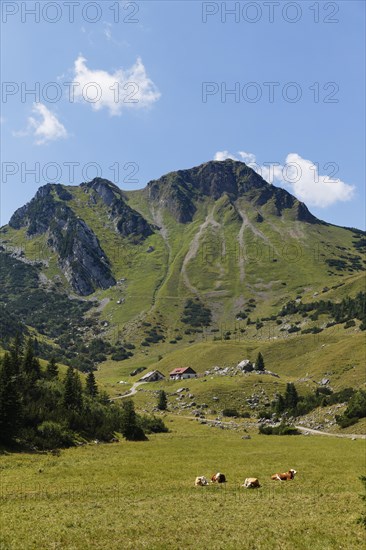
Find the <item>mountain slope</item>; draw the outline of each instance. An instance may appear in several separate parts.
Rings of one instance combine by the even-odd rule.
[[[354,296],[364,288],[365,252],[365,233],[328,224],[313,216],[306,206],[286,191],[269,184],[243,163],[228,160],[223,162],[209,162],[195,168],[170,173],[136,191],[122,191],[110,181],[99,178],[74,186],[48,184],[40,188],[33,200],[15,212],[8,225],[0,229],[0,236],[3,249],[0,254],[11,273],[12,265],[34,268],[36,282],[32,283],[44,297],[32,299],[34,304],[46,303],[56,296],[74,303],[78,294],[95,307],[79,310],[87,325],[79,340],[87,345],[91,338],[99,336],[111,342],[133,342],[136,360],[168,354],[175,347],[182,350],[204,338],[212,340],[218,334],[228,340],[238,334],[250,341],[290,338],[295,320],[299,330],[312,329],[316,323],[307,317],[289,315],[282,324],[279,312],[289,300],[313,301],[317,293],[336,302],[348,295]],[[20,306],[31,290],[28,283],[23,286],[9,278],[6,293],[0,296],[10,312],[13,306],[26,330],[40,330]],[[44,336],[55,342],[55,335],[46,329]],[[69,329],[67,324],[59,330],[65,335]]]

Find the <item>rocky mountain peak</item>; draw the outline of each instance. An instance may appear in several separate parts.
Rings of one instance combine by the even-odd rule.
[[[165,207],[181,223],[191,222],[197,209],[197,202],[208,197],[216,201],[226,194],[233,203],[242,197],[250,201],[256,208],[271,203],[271,214],[281,216],[284,209],[293,209],[293,218],[315,224],[318,220],[308,210],[306,206],[285,190],[274,186],[266,181],[251,168],[242,162],[229,159],[223,161],[211,161],[190,169],[168,173],[157,180],[153,180],[148,183],[145,192],[150,200],[158,203],[161,207]]]
[[[110,181],[103,178],[98,177],[88,182],[82,183],[81,186],[84,190],[92,190],[96,192],[101,198],[106,205],[109,206],[117,199],[121,199],[123,195],[119,187]]]

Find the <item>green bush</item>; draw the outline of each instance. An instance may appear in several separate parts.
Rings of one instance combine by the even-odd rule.
[[[207,326],[210,325],[212,316],[210,309],[205,307],[203,303],[197,298],[195,299],[188,299],[185,305],[183,314],[181,319],[183,323],[187,324],[193,327]]]
[[[238,412],[235,408],[224,408],[222,412],[223,416],[228,417],[236,417],[240,416]]]
[[[37,447],[44,449],[52,449],[61,447],[65,447],[73,445],[73,439],[71,433],[63,426],[59,423],[52,421],[43,421],[37,428],[35,438],[35,442]]]
[[[343,428],[350,426],[356,423],[358,419],[366,417],[366,390],[359,390],[353,394],[343,415],[336,416],[336,420],[339,425]]]
[[[273,427],[269,426],[260,426],[259,429],[259,433],[266,435],[300,435],[300,434],[299,430],[294,427],[284,423],[282,423],[278,426]]]
[[[354,417],[355,418],[348,418],[347,416],[341,415],[336,415],[336,421],[339,426],[343,429],[344,428],[346,428],[355,424],[358,422],[358,418]]]
[[[169,431],[167,427],[164,423],[162,419],[154,416],[151,417],[143,415],[138,417],[138,422],[143,431],[148,434],[155,433],[166,433]]]

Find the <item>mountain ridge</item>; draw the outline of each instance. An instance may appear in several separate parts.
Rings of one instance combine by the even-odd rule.
[[[134,191],[124,191],[108,180],[99,177],[74,187],[52,183],[41,187],[30,202],[16,211],[8,224],[0,229],[0,257],[5,268],[4,291],[0,293],[0,301],[10,315],[8,324],[16,329],[17,321],[10,313],[15,310],[28,331],[43,334],[58,348],[81,349],[94,337],[132,343],[142,357],[149,356],[159,349],[166,353],[170,346],[189,346],[208,334],[212,339],[217,331],[226,339],[239,332],[250,340],[261,339],[261,327],[267,327],[271,338],[287,338],[297,331],[322,330],[313,320],[298,314],[295,325],[289,320],[282,325],[276,322],[277,313],[288,303],[298,300],[312,301],[318,293],[335,300],[360,292],[366,264],[366,234],[360,230],[339,227],[319,220],[308,211],[307,207],[286,191],[269,184],[243,163],[232,161],[211,161],[193,168],[170,173],[149,182],[145,188]],[[56,303],[67,319],[67,304],[72,300],[77,312],[69,322],[79,327],[72,335],[68,333],[68,322],[58,324],[50,331],[44,321],[44,307],[54,308]],[[196,324],[195,315],[209,323],[204,327],[186,325],[187,318]],[[27,308],[32,303],[34,323]],[[127,357],[126,349],[116,357]],[[49,311],[50,319],[57,312]]]
[[[205,195],[217,200],[225,193],[234,201],[246,194],[251,194],[255,204],[261,206],[273,198],[279,216],[284,208],[298,207],[298,220],[313,223],[323,223],[310,213],[305,204],[301,202],[284,189],[278,188],[267,182],[252,169],[242,162],[228,159],[224,161],[210,161],[193,168],[169,173],[156,180],[151,180],[143,190],[152,201],[164,202],[173,215],[177,215],[180,222],[185,223],[192,221],[196,208],[193,201],[198,200]]]

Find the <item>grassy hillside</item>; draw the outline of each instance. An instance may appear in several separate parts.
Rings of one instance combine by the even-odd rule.
[[[364,529],[355,522],[363,510],[360,498],[361,484],[358,478],[364,467],[365,441],[310,436],[274,437],[256,435],[250,440],[243,440],[240,432],[212,429],[184,419],[167,417],[170,433],[150,436],[150,441],[142,443],[125,442],[107,445],[89,445],[64,451],[59,456],[22,454],[18,456],[2,456],[2,516],[1,547],[8,550],[37,548],[112,549],[126,548],[137,550],[144,548],[165,549],[206,549],[305,550],[362,549],[364,542]],[[196,475],[209,475],[217,471],[225,472],[228,480],[226,486],[193,487]],[[295,468],[298,472],[294,481],[281,484],[270,480],[270,473]],[[239,487],[247,476],[258,476],[263,488],[252,491]],[[343,521],[333,521],[341,513]]]
[[[136,354],[133,358],[119,363],[108,361],[102,364],[96,375],[98,380],[107,386],[112,394],[124,392],[128,386],[117,384],[121,380],[130,384],[138,380],[141,374],[131,378],[130,373],[139,366],[149,370],[157,369],[167,376],[174,367],[190,366],[201,374],[215,366],[234,366],[243,359],[255,360],[259,350],[264,355],[266,368],[280,375],[280,379],[268,377],[271,383],[294,381],[304,378],[318,382],[324,377],[328,378],[332,387],[336,390],[346,386],[359,387],[365,384],[365,375],[364,370],[365,360],[364,333],[335,326],[325,330],[319,334],[294,335],[282,340],[216,341],[208,341],[190,345],[188,348],[182,344],[179,348],[165,353],[159,361],[157,355],[148,356]],[[254,375],[247,375],[252,382]],[[234,379],[236,384],[241,375]],[[157,382],[153,387],[161,387]]]
[[[322,300],[340,301],[365,289],[365,238],[362,232],[335,226],[316,219],[291,195],[266,183],[241,162],[208,163],[190,170],[174,172],[150,183],[143,190],[123,192],[105,179],[78,186],[46,186],[26,215],[22,209],[15,214],[15,223],[0,229],[1,241],[6,250],[17,255],[17,263],[23,262],[19,273],[32,270],[32,285],[13,280],[10,266],[2,300],[39,339],[58,346],[58,351],[77,364],[87,358],[87,369],[94,365],[88,351],[94,339],[100,337],[116,346],[129,344],[132,356],[124,361],[112,361],[111,349],[95,361],[98,366],[98,378],[115,394],[121,391],[120,379],[132,384],[129,373],[138,367],[157,368],[166,374],[175,366],[191,365],[200,373],[215,365],[235,364],[242,358],[254,359],[259,350],[264,354],[268,368],[278,373],[283,381],[307,377],[318,381],[326,375],[334,388],[363,384],[362,366],[364,358],[360,315],[348,329],[344,323],[325,328],[333,320],[329,313],[279,315],[280,310],[290,301],[306,303]],[[47,245],[52,229],[46,222],[62,205],[68,213],[61,250],[72,248],[73,238],[67,239],[67,226],[81,227],[83,221],[95,237],[105,258],[108,279],[118,282],[108,288],[94,282],[104,278],[95,276],[91,285],[95,292],[85,295],[78,301],[65,276],[70,275],[53,248]],[[124,232],[120,232],[121,211],[125,219]],[[84,239],[84,254],[88,257],[88,242]],[[207,313],[204,321],[194,308]],[[29,225],[42,231],[28,233]],[[111,201],[118,201],[117,215]],[[187,320],[187,305],[193,305]],[[75,256],[70,255],[75,273]],[[136,231],[128,232],[129,222]],[[303,330],[318,332],[304,335]],[[47,192],[47,202],[41,195]]]

